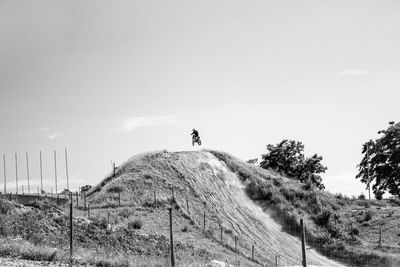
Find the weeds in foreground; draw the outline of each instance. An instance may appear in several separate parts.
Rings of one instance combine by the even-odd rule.
[[[19,256],[23,259],[29,260],[40,261],[56,261],[58,258],[58,253],[57,249],[41,246],[35,245],[27,241],[20,239],[12,239],[4,238],[0,240],[0,256],[10,256],[15,257]]]

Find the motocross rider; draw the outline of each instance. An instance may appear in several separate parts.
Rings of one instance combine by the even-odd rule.
[[[193,139],[193,140],[197,140],[197,139],[199,136],[199,132],[195,129],[194,128],[191,134]]]

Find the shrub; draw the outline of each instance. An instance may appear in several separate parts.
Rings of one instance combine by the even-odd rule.
[[[60,225],[64,225],[66,221],[66,219],[65,215],[59,215],[54,217],[54,222]]]
[[[372,219],[372,212],[373,211],[369,210],[365,213],[364,221],[368,221]]]
[[[304,190],[308,191],[313,190],[315,186],[311,180],[309,179],[307,179],[304,183],[304,185],[302,186]]]
[[[224,229],[224,232],[227,234],[232,234],[232,230],[230,229]]]
[[[358,197],[359,200],[365,200],[366,198],[364,194],[362,192]]]
[[[273,179],[273,182],[274,186],[279,187],[282,185],[281,181],[280,181],[277,179]]]
[[[359,229],[357,228],[352,228],[350,232],[352,235],[359,235]]]
[[[119,215],[124,218],[128,218],[129,216],[133,214],[133,210],[129,208],[125,208],[123,209],[120,211],[119,211],[118,215]]]
[[[378,200],[382,200],[383,198],[383,196],[385,192],[383,191],[376,191],[375,193],[374,191],[375,198]]]
[[[135,219],[128,222],[128,229],[141,229],[141,228],[143,224],[142,220],[139,218],[135,218]]]
[[[1,198],[0,199],[0,214],[7,214],[11,208],[11,203]]]
[[[21,257],[22,259],[38,261],[55,261],[57,257],[57,250],[52,249],[38,246],[33,246],[29,248],[25,247],[21,248]]]
[[[118,185],[115,185],[107,189],[107,192],[110,193],[120,193],[124,191],[124,188],[122,186]]]
[[[289,201],[293,201],[296,197],[296,191],[291,189],[288,189],[284,187],[283,186],[280,190],[280,191],[285,198]]]
[[[320,226],[327,226],[330,220],[332,214],[330,210],[326,210],[326,209],[324,210],[314,218],[315,223]]]

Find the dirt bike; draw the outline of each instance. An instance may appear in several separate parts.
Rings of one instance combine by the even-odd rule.
[[[199,146],[201,146],[201,141],[199,136],[195,137],[194,135],[192,138],[192,146],[194,146],[196,142]]]

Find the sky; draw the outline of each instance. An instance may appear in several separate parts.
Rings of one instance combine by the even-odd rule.
[[[266,144],[275,144],[286,138],[304,142],[306,156],[316,153],[324,157],[322,163],[329,167],[322,180],[329,191],[355,196],[365,191],[365,186],[355,179],[363,142],[380,137],[377,131],[387,127],[389,121],[397,121],[400,113],[400,1],[345,1],[189,0],[97,1],[43,0],[0,0],[0,153],[6,156],[7,191],[15,191],[15,156],[16,152],[19,184],[27,186],[26,151],[29,156],[30,183],[34,189],[39,183],[39,150],[43,156],[44,190],[49,191],[55,187],[53,152],[57,153],[58,190],[66,188],[64,148],[68,150],[68,166],[71,189],[88,184],[94,185],[111,172],[111,161],[119,165],[135,154],[156,150],[183,151],[200,149],[191,145],[190,133],[193,128],[198,129],[203,143],[202,148],[226,151],[243,160],[259,157],[266,152]],[[0,178],[3,184],[3,163]]]

